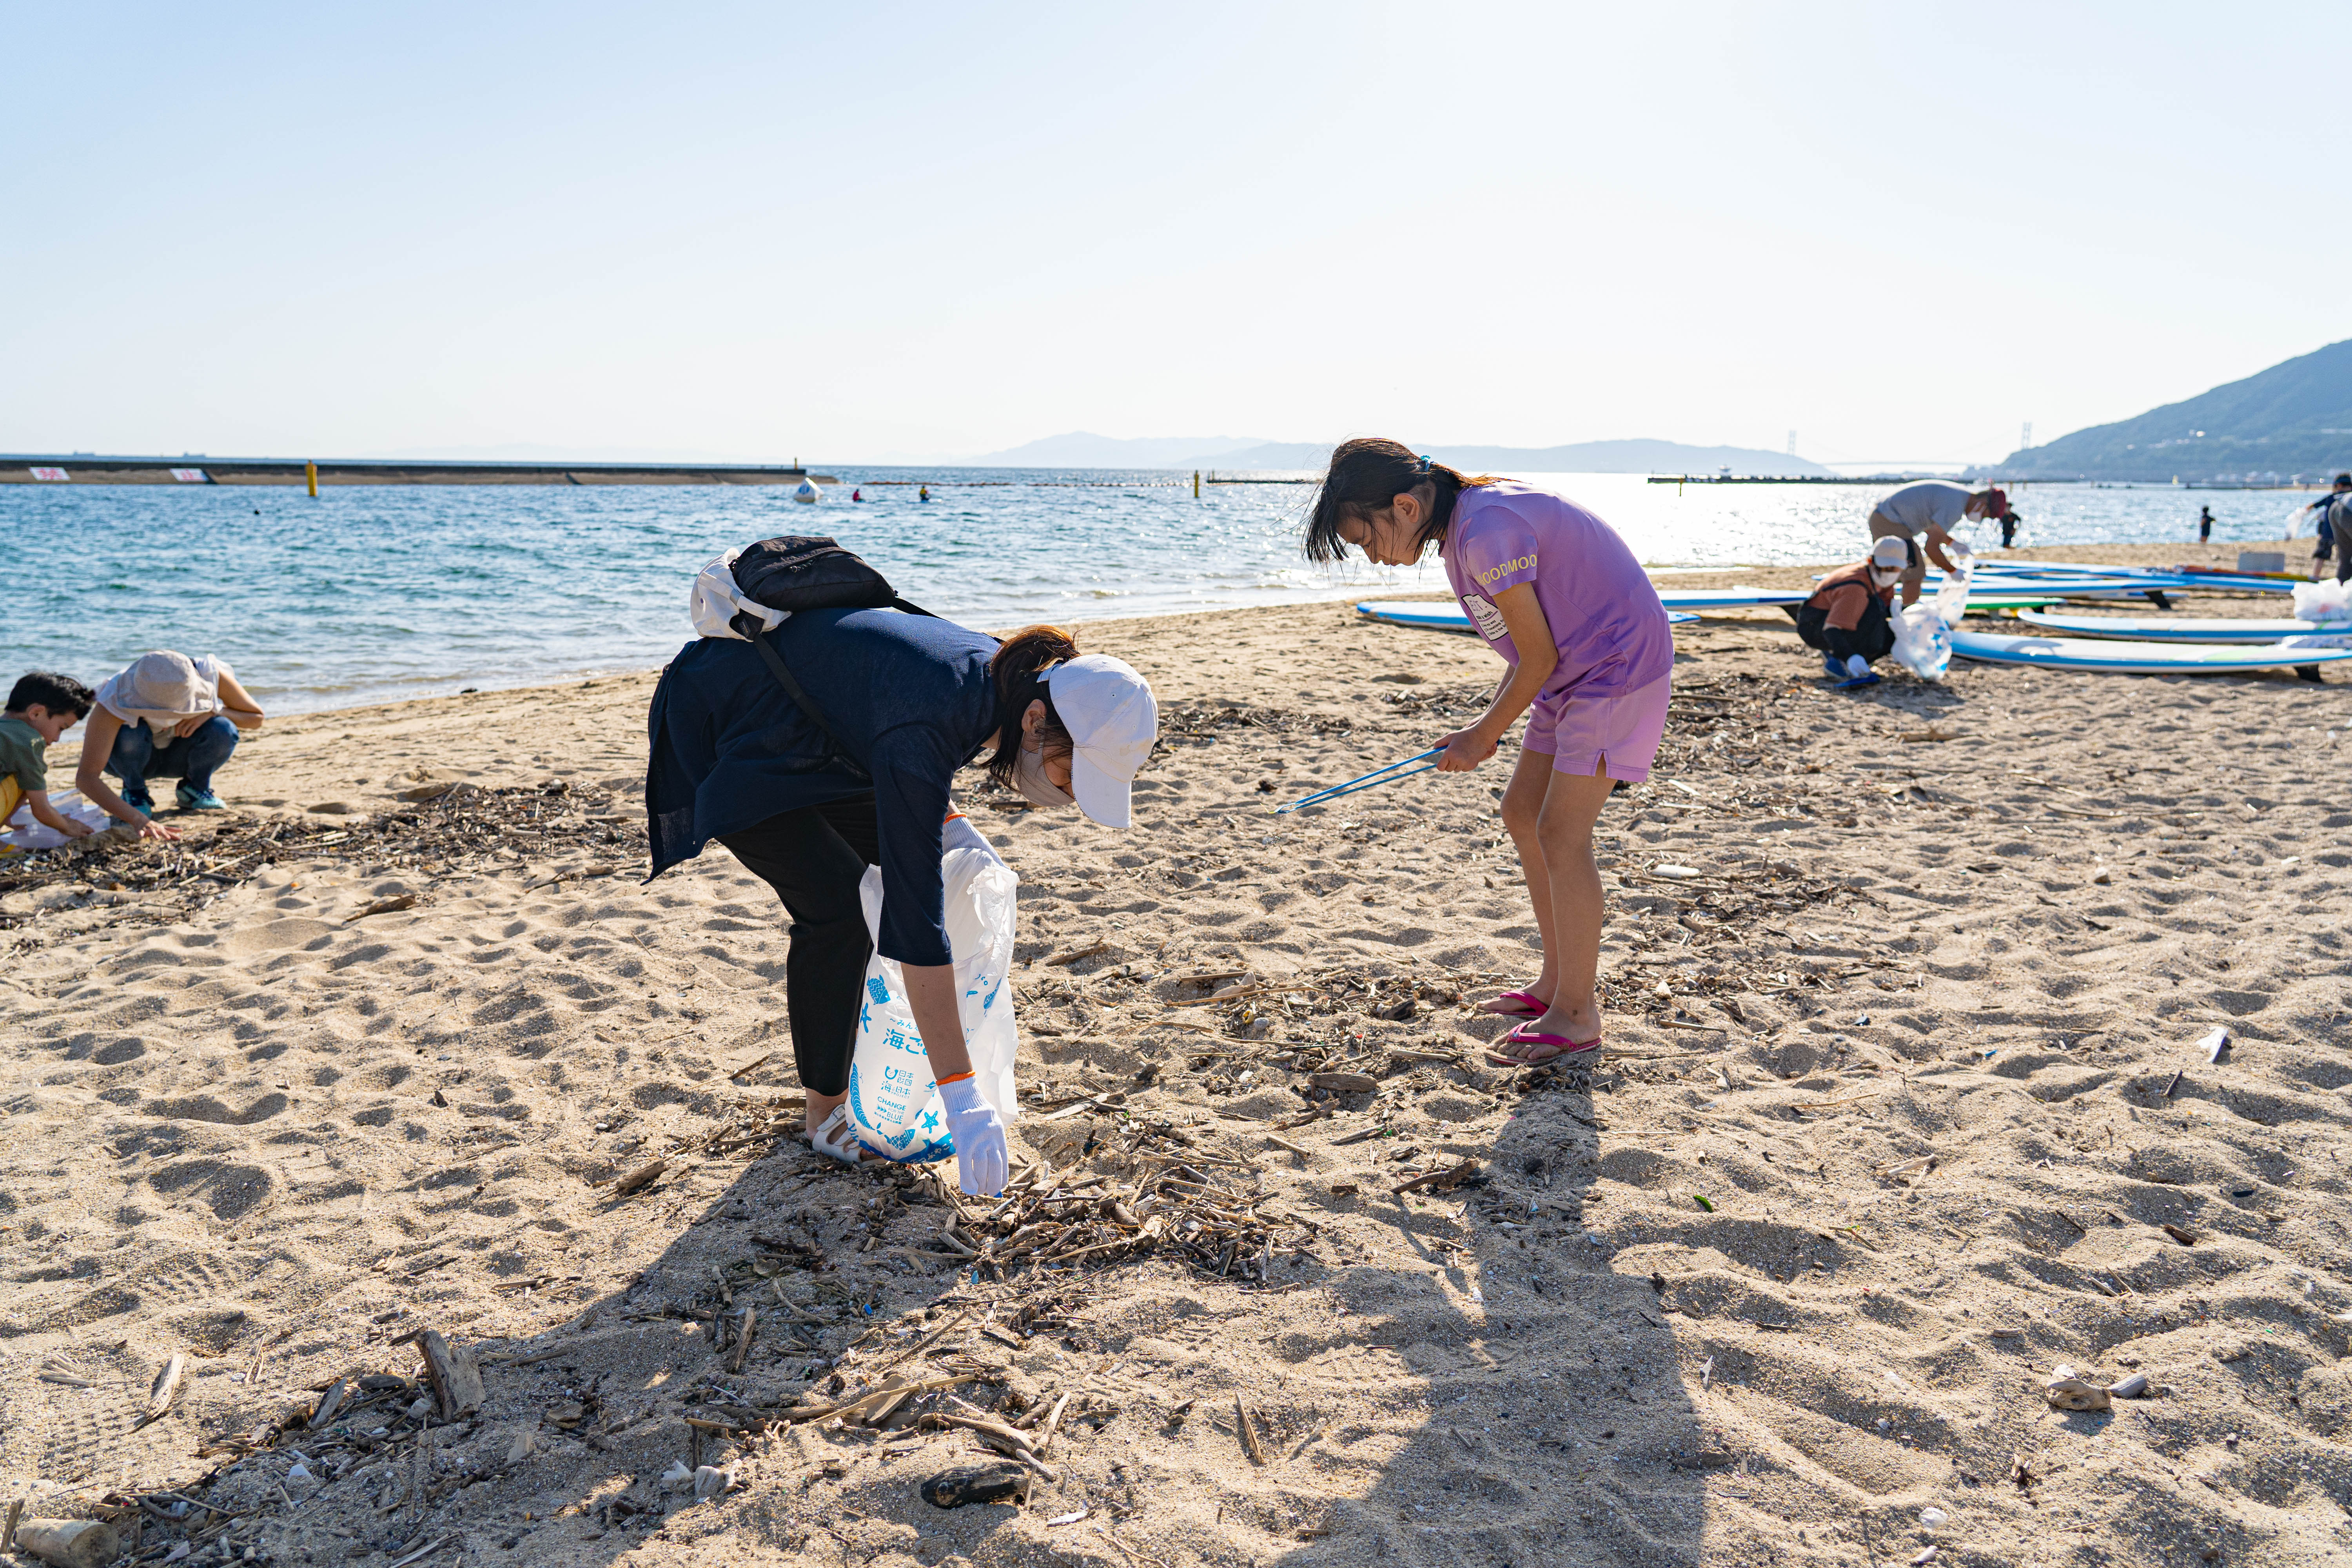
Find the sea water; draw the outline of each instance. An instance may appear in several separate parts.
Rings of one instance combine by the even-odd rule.
[[[981,628],[1444,590],[1438,567],[1310,566],[1298,552],[1307,484],[1209,484],[1196,500],[1189,473],[841,468],[819,504],[795,503],[785,487],[329,486],[314,500],[298,487],[0,486],[0,537],[9,568],[0,599],[0,681],[31,668],[63,670],[94,685],[142,652],[162,647],[224,658],[272,711],[293,711],[659,667],[688,639],[688,587],[698,567],[727,547],[787,532],[831,534],[882,568],[906,598]],[[1591,507],[1621,530],[1644,561],[1661,566],[1820,562],[1862,552],[1874,486],[1649,484],[1639,475],[1526,475]],[[2214,507],[2217,540],[2279,538],[2307,495],[2039,484],[2016,496],[2033,545],[2192,539],[2198,505]],[[1984,524],[1973,542],[1998,542]]]

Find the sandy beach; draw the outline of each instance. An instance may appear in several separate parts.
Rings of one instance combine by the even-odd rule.
[[[1418,750],[1475,712],[1501,667],[1471,638],[1368,625],[1332,604],[1099,624],[1081,637],[1152,678],[1165,730],[1124,837],[971,786],[963,802],[1022,879],[1020,1117],[1011,1206],[952,1198],[918,1172],[831,1165],[805,1150],[782,1016],[781,910],[723,850],[642,885],[646,674],[274,720],[220,777],[235,819],[178,818],[189,838],[0,870],[0,1507],[112,1521],[144,1562],[513,1565],[1083,1562],[1118,1568],[1293,1564],[2314,1563],[2352,1561],[2351,1223],[2352,971],[2347,679],[2080,677],[1986,665],[1838,694],[1778,612],[1679,628],[1675,703],[1657,775],[1602,816],[1610,1058],[1587,1073],[1490,1068],[1477,1001],[1534,973],[1533,924],[1494,806],[1510,759],[1276,817],[1269,805]],[[923,1481],[1027,1452],[1028,1501],[935,1509]],[[2231,564],[2238,544],[2050,548],[2053,559]],[[2101,1386],[2144,1376],[2147,1395],[2063,1413],[2042,1391],[2062,1366]],[[1674,576],[1670,586],[1804,582],[1784,567]],[[2197,596],[2186,614],[2284,614],[2284,600]],[[446,1343],[446,1397],[425,1382],[421,1344]]]

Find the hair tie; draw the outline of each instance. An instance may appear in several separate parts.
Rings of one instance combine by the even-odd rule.
[[[1427,473],[1431,470],[1432,465],[1431,458],[1426,455],[1419,456],[1417,472]]]

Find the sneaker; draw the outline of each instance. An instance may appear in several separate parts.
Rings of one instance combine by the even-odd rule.
[[[175,789],[177,802],[182,809],[198,811],[218,811],[226,809],[225,803],[211,790],[196,788],[184,783]]]
[[[1823,666],[1825,674],[1832,679],[1843,679],[1847,673],[1843,663],[1833,654],[1823,653]]]
[[[124,791],[121,797],[126,805],[143,815],[152,816],[155,810],[152,796],[144,793],[135,794]]]

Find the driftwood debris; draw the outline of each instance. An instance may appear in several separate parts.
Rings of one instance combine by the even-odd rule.
[[[667,1167],[666,1159],[656,1158],[614,1181],[612,1191],[614,1197],[625,1197],[649,1185],[662,1175]]]
[[[1236,1432],[1244,1454],[1254,1466],[1264,1468],[1268,1462],[1263,1444],[1257,1434],[1252,1417],[1237,1394],[1234,1403]]]
[[[1392,1187],[1392,1194],[1399,1194],[1422,1190],[1439,1191],[1451,1189],[1477,1175],[1481,1169],[1482,1162],[1474,1158],[1446,1169],[1429,1173],[1410,1179]]]
[[[1346,1094],[1372,1093],[1378,1090],[1378,1080],[1366,1074],[1339,1071],[1312,1072],[1308,1077],[1308,1084],[1314,1088]]]
[[[186,1366],[187,1358],[184,1352],[173,1352],[152,1384],[144,1409],[135,1426],[142,1427],[159,1420],[169,1412],[177,1395]]]
[[[307,1422],[307,1428],[313,1431],[321,1429],[332,1419],[344,1404],[352,1389],[351,1379],[345,1378],[335,1381],[321,1394]]]
[[[756,1308],[746,1305],[739,1316],[735,1342],[727,1363],[730,1373],[740,1373],[743,1368],[757,1331]]]
[[[378,915],[404,910],[415,907],[418,900],[418,894],[409,893],[374,901],[350,917],[345,923],[352,923]]]
[[[486,1396],[478,1364],[472,1351],[452,1346],[436,1331],[426,1330],[417,1339],[418,1349],[424,1360],[425,1375],[436,1399],[441,1418],[447,1421],[480,1408]]]
[[[15,1530],[16,1549],[56,1568],[102,1568],[121,1553],[121,1536],[110,1524],[95,1521],[20,1520]]]

